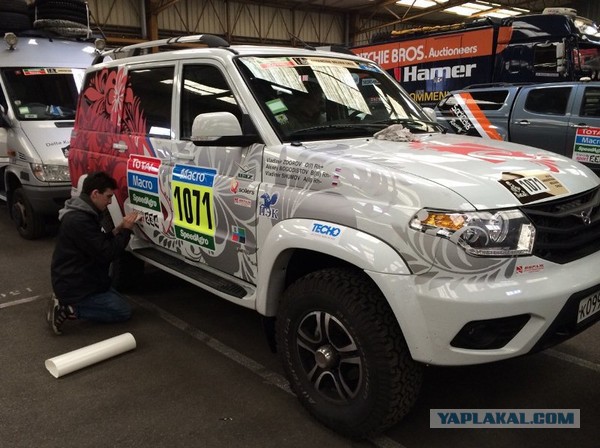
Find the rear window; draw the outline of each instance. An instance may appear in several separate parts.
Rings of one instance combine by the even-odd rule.
[[[468,93],[471,97],[473,102],[478,106],[480,110],[500,110],[504,105],[509,94],[509,90],[503,89],[504,90],[476,91],[466,90],[465,93]],[[439,107],[444,110],[457,104],[457,98],[453,95],[449,95],[441,101]]]

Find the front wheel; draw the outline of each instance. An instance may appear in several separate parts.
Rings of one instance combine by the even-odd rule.
[[[11,217],[16,226],[19,233],[23,238],[31,240],[39,238],[44,234],[45,226],[45,221],[43,216],[35,212],[31,203],[25,194],[23,188],[18,188],[13,191],[10,207]]]
[[[401,420],[408,412],[416,401],[422,380],[422,369],[411,357],[399,326],[387,302],[376,286],[360,272],[346,269],[327,269],[312,273],[298,280],[285,292],[277,317],[277,333],[278,349],[291,387],[307,410],[326,426],[350,437],[366,437],[382,431]]]

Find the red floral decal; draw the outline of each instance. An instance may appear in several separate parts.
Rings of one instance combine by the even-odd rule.
[[[442,152],[448,152],[476,158],[492,163],[502,163],[511,159],[515,159],[532,162],[543,166],[554,172],[560,171],[553,158],[542,154],[528,154],[521,151],[515,151],[500,149],[478,144],[464,143],[449,145],[443,145],[431,143],[427,143],[411,142],[412,149],[429,150],[434,150]]]
[[[121,206],[127,197],[127,160],[131,154],[154,156],[154,152],[146,133],[146,120],[139,99],[135,97],[131,88],[127,83],[126,68],[103,68],[91,76],[80,96],[77,118],[71,140],[69,155],[70,174],[74,187],[81,175],[100,169],[111,174],[117,182],[119,188],[115,193]],[[117,143],[121,147],[126,146],[128,150],[121,152],[113,146]]]

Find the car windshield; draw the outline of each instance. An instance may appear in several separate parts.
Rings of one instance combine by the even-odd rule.
[[[17,119],[22,120],[74,120],[78,92],[74,70],[69,68],[7,68],[2,70],[2,75],[11,105]]]
[[[312,140],[351,137],[371,136],[376,132],[392,124],[401,124],[416,133],[442,131],[403,90],[375,64],[347,59],[326,57],[253,57],[239,57],[238,63],[251,91],[283,141]]]

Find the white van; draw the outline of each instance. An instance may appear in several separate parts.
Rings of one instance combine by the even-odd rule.
[[[4,46],[0,52],[0,198],[7,201],[9,211],[21,236],[27,239],[34,239],[43,235],[48,217],[55,218],[65,199],[70,198],[70,182],[67,159],[70,135],[73,126],[78,95],[85,68],[91,64],[95,53],[95,44],[81,40],[34,36],[17,36],[13,33],[5,33]]]

